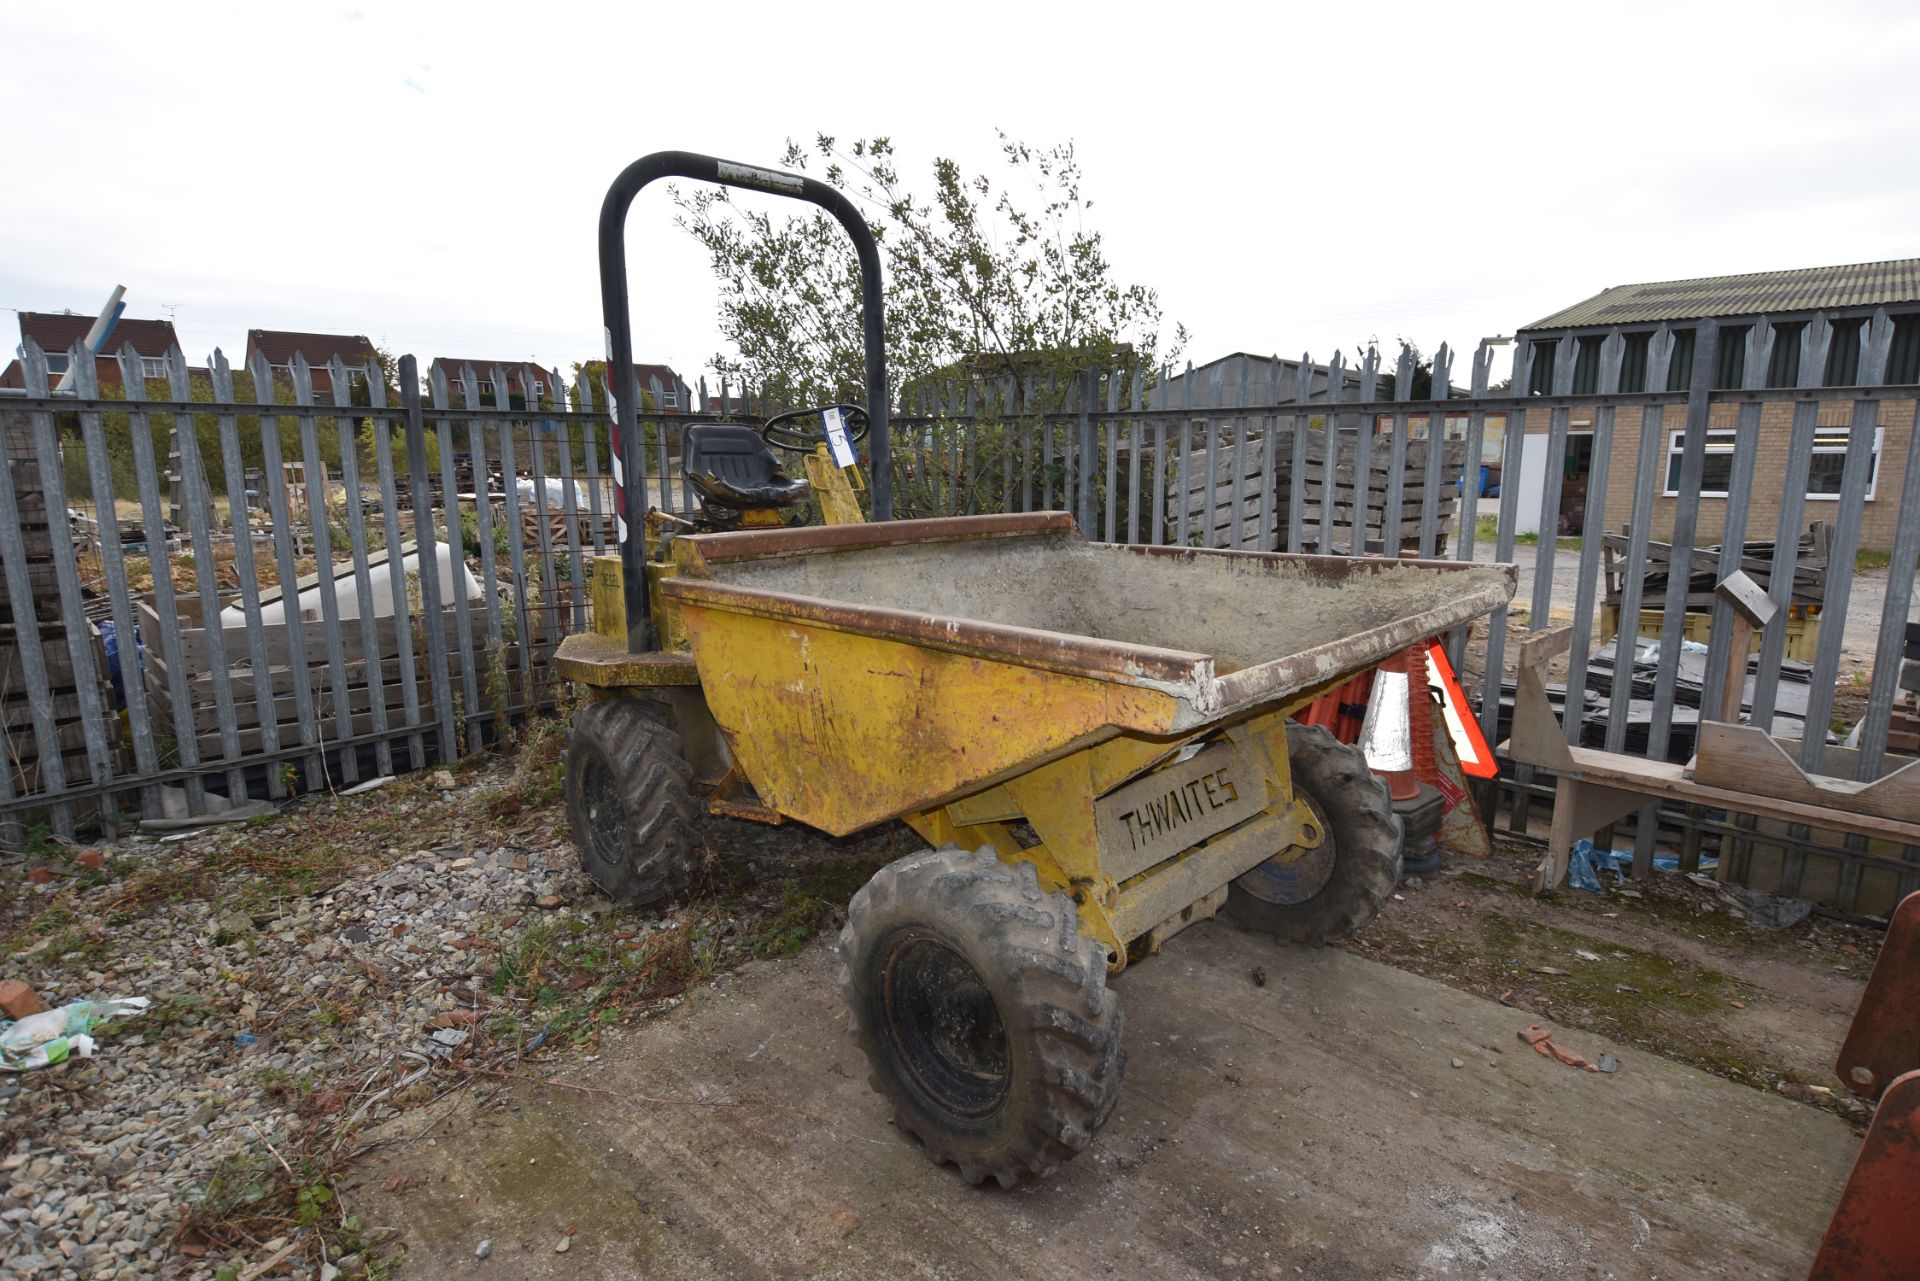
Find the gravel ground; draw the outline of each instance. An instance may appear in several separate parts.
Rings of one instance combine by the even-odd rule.
[[[330,1278],[362,1269],[355,1255],[322,1263],[297,1217],[284,1234],[238,1243],[196,1241],[184,1218],[212,1192],[258,1198],[248,1184],[264,1155],[295,1157],[315,1115],[334,1118],[341,1133],[394,1115],[398,1104],[451,1087],[443,1068],[471,1053],[492,961],[475,961],[511,944],[530,922],[609,910],[577,871],[572,850],[550,824],[529,840],[366,850],[376,867],[313,897],[216,894],[163,904],[144,916],[125,909],[125,882],[108,876],[89,889],[73,874],[36,885],[17,866],[0,868],[17,892],[5,913],[16,951],[0,962],[0,978],[21,978],[51,1005],[84,998],[148,995],[155,1005],[145,1016],[105,1028],[97,1057],[0,1080],[0,1276],[27,1278],[214,1277],[227,1267],[242,1275],[291,1244],[295,1255],[263,1275]],[[409,831],[419,839],[445,833],[456,780],[444,773],[403,782],[381,793],[385,832]],[[260,833],[230,828],[192,840],[112,849],[150,878]],[[340,1208],[322,1191],[300,1217],[327,1223]],[[633,916],[632,947],[649,929],[649,919]],[[357,804],[324,799],[295,811]]]

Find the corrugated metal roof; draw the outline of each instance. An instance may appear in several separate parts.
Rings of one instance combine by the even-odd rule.
[[[1699,319],[1920,302],[1920,257],[1878,262],[1616,286],[1522,328],[1532,330]]]

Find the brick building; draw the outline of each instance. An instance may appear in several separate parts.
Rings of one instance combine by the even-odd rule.
[[[118,355],[130,343],[142,360],[144,377],[161,378],[166,375],[165,358],[179,343],[171,321],[122,317],[114,326],[104,350],[95,359],[96,376],[101,387],[123,385]],[[32,339],[46,355],[51,382],[56,383],[68,372],[71,346],[84,340],[97,317],[72,312],[42,313],[19,312],[19,329],[22,341]],[[21,361],[14,359],[0,375],[0,386],[18,391],[26,387]]]
[[[529,392],[535,408],[544,400],[564,402],[566,387],[558,373],[543,370],[536,363],[436,357],[429,366],[427,377],[430,387],[435,377],[445,377],[449,393],[449,404],[456,407],[464,406],[464,372],[470,365],[476,377],[477,408],[527,408]],[[499,399],[495,378],[496,371],[504,377],[507,397],[504,403]]]
[[[1573,394],[1598,393],[1602,341],[1617,329],[1626,341],[1619,391],[1686,390],[1692,381],[1696,326],[1708,317],[1720,322],[1720,343],[1711,385],[1716,389],[1856,386],[1867,351],[1869,318],[1883,307],[1892,323],[1885,381],[1891,385],[1920,384],[1920,258],[1885,262],[1617,286],[1526,326],[1515,336],[1531,390],[1547,395],[1565,383]],[[1603,464],[1609,473],[1605,526],[1617,530],[1629,521],[1642,414],[1636,407],[1616,411],[1611,459],[1592,458],[1592,410],[1576,408],[1571,413],[1566,468],[1562,480],[1563,532],[1576,532],[1594,467]],[[1892,542],[1908,451],[1914,447],[1915,400],[1883,401],[1875,438],[1874,467],[1862,515],[1861,547],[1885,550]],[[1773,537],[1784,488],[1793,405],[1784,399],[1764,405],[1746,533],[1749,540]],[[1834,521],[1843,461],[1851,430],[1851,401],[1821,402],[1805,507],[1805,521]],[[1712,406],[1697,533],[1703,543],[1716,540],[1724,523],[1738,405]],[[1669,407],[1662,422],[1660,481],[1654,502],[1654,537],[1670,537],[1678,497],[1684,413]],[[1671,327],[1675,345],[1663,387],[1649,387],[1648,341],[1662,323]],[[1802,370],[1803,334],[1817,314],[1829,321],[1833,332],[1819,371]],[[1761,317],[1770,325],[1771,350],[1749,361]],[[1534,409],[1525,415],[1528,436],[1546,434],[1550,413]],[[1572,371],[1555,369],[1571,353]]]
[[[251,370],[257,356],[264,356],[277,381],[291,385],[293,360],[297,353],[310,365],[312,389],[316,403],[332,403],[331,362],[337,357],[352,371],[358,373],[377,358],[377,350],[366,336],[265,330],[256,328],[248,331],[245,353],[245,367]]]

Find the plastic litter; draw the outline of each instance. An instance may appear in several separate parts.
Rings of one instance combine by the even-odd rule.
[[[1553,1040],[1554,1033],[1538,1024],[1531,1024],[1517,1034],[1520,1039],[1530,1045],[1541,1055],[1566,1065],[1592,1072],[1612,1072],[1620,1070],[1616,1060],[1610,1068],[1604,1064],[1612,1059],[1611,1055],[1604,1056],[1601,1064],[1597,1065],[1565,1048]]]
[[[1582,839],[1574,844],[1570,852],[1568,873],[1569,881],[1573,888],[1599,894],[1606,892],[1598,877],[1601,871],[1613,871],[1617,883],[1625,883],[1631,867],[1632,857],[1631,852],[1615,850],[1602,851],[1589,839]]]
[[[1655,853],[1653,860],[1653,865],[1656,870],[1671,871],[1679,871],[1679,859],[1677,855]],[[1718,860],[1716,856],[1703,855],[1699,860],[1698,867],[1702,869],[1712,869],[1717,867]]]
[[[133,997],[116,999],[75,1001],[61,1008],[45,1011],[14,1022],[0,1022],[0,1070],[21,1072],[61,1063],[72,1057],[92,1057],[96,1045],[90,1031],[110,1019],[140,1013],[150,1005],[150,997]]]
[[[1570,852],[1568,872],[1569,882],[1573,888],[1603,895],[1607,890],[1598,877],[1601,872],[1613,872],[1617,884],[1624,884],[1629,880],[1633,859],[1632,850],[1601,850],[1588,838],[1575,843]],[[1656,853],[1653,858],[1654,869],[1662,871],[1679,871],[1678,855]],[[1702,869],[1717,868],[1717,856],[1701,856],[1698,866]]]
[[[1785,930],[1807,919],[1813,911],[1814,904],[1807,900],[1779,896],[1746,887],[1728,884],[1717,887],[1730,908],[1756,925],[1769,930]]]

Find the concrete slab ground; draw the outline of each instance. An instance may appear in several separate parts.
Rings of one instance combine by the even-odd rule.
[[[1215,923],[1197,927],[1116,981],[1128,1000],[1129,1079],[1117,1113],[1090,1150],[1050,1179],[1014,1192],[969,1188],[895,1132],[847,1037],[831,951],[823,940],[790,961],[760,964],[695,992],[675,1014],[609,1040],[598,1058],[561,1067],[562,1089],[522,1080],[460,1094],[447,1112],[417,1109],[395,1123],[380,1162],[367,1161],[349,1200],[368,1222],[402,1228],[408,1278],[980,1278],[1485,1278],[1782,1278],[1803,1276],[1858,1143],[1839,1118],[1575,1031],[1560,1039],[1589,1058],[1616,1048],[1620,1073],[1595,1075],[1543,1059],[1516,1039],[1532,1016],[1334,949],[1295,949]]]

